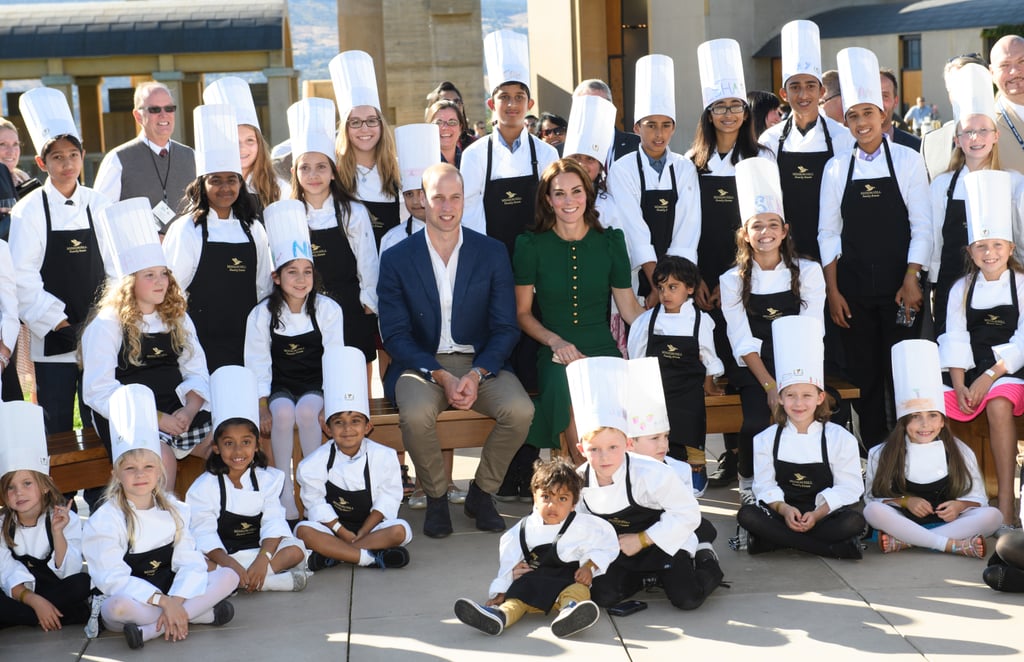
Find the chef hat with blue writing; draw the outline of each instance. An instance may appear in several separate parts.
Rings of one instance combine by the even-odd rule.
[[[700,44],[697,51],[699,73],[701,85],[703,106],[705,109],[717,102],[725,99],[736,98],[746,102],[746,89],[743,68],[743,63],[739,43],[732,39],[716,39]]]
[[[275,202],[265,208],[263,215],[275,271],[294,259],[313,260],[309,231],[307,223],[305,204],[298,200],[289,199]]]
[[[776,214],[785,221],[782,193],[778,167],[774,161],[761,157],[754,157],[738,162],[735,167],[735,176],[738,202],[741,221],[745,224],[758,214],[765,213]]]

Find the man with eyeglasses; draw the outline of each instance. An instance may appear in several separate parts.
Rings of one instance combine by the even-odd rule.
[[[954,147],[956,124],[955,117],[938,128],[927,133],[922,137],[921,152],[924,158],[929,181],[948,169],[951,155]],[[943,72],[944,83],[948,94],[952,103],[952,94],[951,83],[954,73],[958,71],[965,65],[971,63],[986,66],[985,61],[976,52],[957,56],[950,59],[945,66]],[[938,116],[933,114],[933,118]]]
[[[142,130],[136,138],[109,151],[101,163],[96,176],[93,188],[115,201],[138,197],[147,197],[153,209],[154,221],[161,232],[169,222],[184,211],[184,190],[195,178],[195,159],[193,149],[171,139],[174,130],[177,107],[168,88],[160,82],[142,83],[135,91],[133,115]]]
[[[990,59],[990,70],[999,93],[996,100],[997,124],[1000,134],[998,145],[1000,161],[1002,168],[1024,172],[1024,37],[1017,35],[1007,35],[998,40],[991,50]]]
[[[823,89],[823,94],[819,104],[820,107],[825,116],[840,124],[845,122],[843,111],[842,98],[837,69],[826,70],[822,75],[821,82]]]

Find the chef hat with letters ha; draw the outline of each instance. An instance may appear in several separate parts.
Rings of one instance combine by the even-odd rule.
[[[434,123],[416,123],[395,128],[395,136],[399,167],[402,179],[402,188],[403,192],[422,188],[422,174],[429,167],[441,162],[439,129]]]
[[[29,470],[47,474],[49,470],[49,461],[44,422],[44,415],[42,407],[25,401],[0,402],[0,476],[19,470]]]
[[[997,119],[991,73],[986,68],[974,63],[969,63],[950,73],[950,96],[953,107],[955,118],[961,122],[973,115],[983,115],[988,117],[995,123]]]
[[[814,22],[806,20],[795,20],[784,25],[781,31],[781,45],[782,77],[783,87],[791,77],[801,74],[807,74],[815,77],[820,82],[822,77],[819,28]]]
[[[816,317],[801,315],[790,315],[773,320],[771,329],[772,333],[777,387],[779,391],[792,384],[805,383],[824,390],[824,348],[822,323]]]
[[[741,221],[745,224],[758,214],[765,213],[775,214],[785,220],[779,172],[775,162],[762,157],[754,157],[737,162],[735,168],[736,189]]]
[[[373,59],[368,53],[358,50],[341,52],[330,61],[329,68],[339,115],[343,123],[347,120],[352,109],[358,106],[370,106],[380,111],[380,103]]]
[[[652,54],[640,58],[635,65],[635,84],[634,121],[638,123],[645,118],[655,115],[662,115],[676,121],[674,63],[670,57],[662,54]]]
[[[625,430],[627,437],[638,437],[668,432],[670,427],[658,357],[646,357],[627,361],[628,386],[626,390],[627,429]]]
[[[591,357],[574,361],[566,367],[566,373],[577,431],[580,438],[603,427],[612,427],[625,433],[629,428],[627,421],[627,394],[629,375],[626,359],[612,357]]]
[[[742,58],[739,43],[732,39],[716,39],[699,44],[697,51],[698,66],[701,85],[703,106],[705,109],[723,99],[736,98],[746,102],[746,91]]]
[[[258,429],[259,425],[259,400],[255,373],[245,366],[227,365],[217,369],[210,377],[211,406],[213,430],[216,432],[223,422],[233,419],[242,419],[252,422]]]
[[[964,176],[968,238],[968,245],[977,241],[998,239],[1010,242],[1014,241],[1012,227],[1012,180],[1009,172],[998,170],[980,170],[968,173]]]
[[[290,136],[289,141],[294,164],[301,155],[312,152],[324,154],[333,164],[336,160],[335,151],[336,121],[335,103],[328,99],[312,97],[297,101],[286,110]]]
[[[101,210],[98,215],[96,229],[102,243],[110,247],[113,259],[113,265],[116,277],[120,278],[151,267],[166,267],[166,260],[153,219],[153,212],[148,199],[143,197],[136,197],[117,202]]]
[[[492,95],[497,88],[506,83],[519,83],[530,89],[530,59],[528,38],[525,34],[508,30],[499,30],[488,34],[484,37],[484,54],[488,85]]]
[[[592,157],[603,164],[608,157],[608,153],[614,139],[615,122],[617,110],[614,104],[598,96],[587,95],[573,97],[562,153],[567,156],[581,154]]]
[[[939,353],[938,346],[933,342],[921,339],[912,339],[897,343],[891,349],[891,356],[896,412],[897,419],[913,413],[933,411],[945,413],[944,389],[942,384]]]
[[[241,125],[251,125],[259,132],[260,126],[257,112],[249,84],[243,79],[233,76],[217,79],[203,90],[203,103],[208,104],[226,104],[232,106],[235,111],[237,123]]]
[[[858,47],[850,47],[840,51],[837,56],[837,64],[844,114],[855,105],[869,103],[884,111],[882,99],[880,72],[877,58],[873,52],[867,49]]]
[[[313,263],[313,258],[305,205],[302,201],[289,199],[275,202],[265,208],[263,215],[275,271],[294,259],[305,259]]]
[[[325,420],[329,421],[333,415],[343,412],[355,412],[363,414],[369,421],[370,415],[365,355],[359,350],[351,346],[325,347],[322,360],[324,383],[324,408]]]
[[[161,458],[161,443],[159,435],[156,405],[153,393],[149,388],[141,384],[129,384],[119,387],[110,398],[109,403],[112,464],[116,466],[118,458],[126,452],[134,450],[148,450],[156,454],[157,458]]]
[[[193,112],[194,118],[195,151],[196,171],[197,176],[221,172],[227,172],[241,174],[242,170],[238,141],[237,122],[233,107],[226,104],[208,104],[196,107]]]
[[[20,96],[19,109],[24,120],[37,155],[41,155],[45,146],[54,138],[64,135],[71,135],[82,140],[66,98],[58,89],[43,87],[30,89]]]

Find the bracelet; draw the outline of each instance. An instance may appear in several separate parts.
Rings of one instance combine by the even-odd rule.
[[[908,498],[906,495],[902,496],[899,502],[901,508],[906,509],[907,507],[907,502]]]
[[[776,386],[776,383],[773,379],[772,381],[766,382],[762,384],[762,386],[766,393]]]
[[[273,556],[270,551],[266,550],[262,550],[263,554],[267,557],[268,562],[272,562]]]
[[[984,374],[991,378],[992,380],[996,380],[997,376],[994,370],[990,368],[985,371]]]
[[[268,406],[268,398],[266,397],[261,397],[258,402],[259,406]]]
[[[340,521],[336,521],[334,525],[332,526],[331,527],[331,531],[336,534],[339,530],[341,527]]]
[[[916,277],[919,273],[918,269],[917,269],[913,267],[908,267],[906,271],[906,275],[912,275]]]
[[[642,548],[646,548],[652,545],[653,543],[646,532],[647,531],[641,531],[638,535],[639,540]]]
[[[27,588],[23,588],[23,590],[20,595],[18,599],[20,603],[24,604],[27,595],[32,592],[31,590],[26,587]]]

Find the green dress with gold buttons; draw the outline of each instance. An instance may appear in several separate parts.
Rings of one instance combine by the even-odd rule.
[[[585,356],[621,356],[609,327],[611,288],[630,289],[631,273],[623,232],[617,229],[591,230],[581,240],[565,242],[552,230],[538,234],[524,233],[517,238],[513,260],[516,286],[531,285],[535,287],[535,300],[540,312],[540,322],[548,329],[574,345]],[[559,448],[559,434],[568,426],[571,405],[564,365],[553,363],[551,348],[541,345],[538,354],[538,373],[539,395],[534,401],[536,410],[526,442],[538,448]]]

